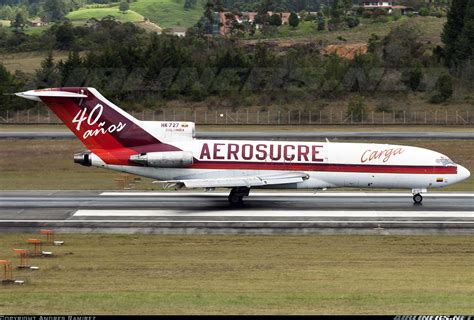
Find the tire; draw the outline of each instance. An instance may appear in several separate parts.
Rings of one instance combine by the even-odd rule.
[[[421,204],[423,199],[424,198],[420,195],[422,194],[416,194],[413,196],[413,200],[415,204]]]
[[[233,194],[231,193],[228,198],[229,204],[233,207],[241,207],[243,204],[243,196],[240,196],[236,194]]]

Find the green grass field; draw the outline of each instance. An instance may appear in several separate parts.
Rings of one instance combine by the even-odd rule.
[[[247,41],[251,41],[252,38],[261,39],[277,39],[282,40],[287,39],[291,42],[300,41],[325,41],[329,43],[334,43],[347,41],[349,43],[367,42],[373,33],[379,36],[384,36],[388,34],[392,28],[408,20],[415,22],[420,31],[420,36],[423,41],[429,41],[435,44],[441,44],[440,34],[446,21],[446,18],[426,17],[415,17],[411,18],[403,17],[396,21],[390,21],[386,23],[374,23],[369,19],[361,19],[360,25],[354,28],[335,31],[316,31],[316,23],[303,21],[295,28],[285,25],[279,27],[277,34],[264,36],[258,33],[253,37],[249,37]]]
[[[50,28],[49,24],[44,26],[38,27],[29,27],[25,29],[25,33],[31,35],[36,34],[40,34],[46,30]]]
[[[190,27],[196,23],[203,14],[203,0],[197,0],[195,8],[188,10],[184,10],[184,4],[185,0],[138,0],[138,1],[130,3],[130,9],[133,10],[142,15],[163,28],[167,28],[179,26],[186,27]]]
[[[50,27],[51,26],[45,25],[47,26],[35,27],[27,26],[23,31],[25,32],[23,33],[30,35],[37,34],[41,33]],[[0,20],[0,27],[9,28],[6,30],[10,31],[14,30],[10,28],[11,22],[8,20]]]
[[[0,26],[6,27],[10,27],[11,23],[10,20],[1,20],[0,18]]]
[[[62,234],[55,237],[67,243],[62,247],[45,248],[56,255],[51,258],[30,258],[30,264],[41,267],[38,271],[14,271],[14,278],[27,281],[24,286],[3,286],[0,291],[0,310],[6,314],[470,314],[474,313],[474,269],[472,265],[474,237],[466,236],[192,236]],[[15,265],[19,260],[13,256],[12,248],[25,247],[25,240],[37,236],[26,234],[1,234],[0,239],[0,259],[12,259]]]
[[[105,8],[90,8],[86,7],[69,13],[66,18],[70,19],[73,24],[82,24],[86,23],[88,19],[94,18],[99,20],[107,16],[114,16],[118,20],[122,22],[134,22],[143,21],[144,17],[140,14],[132,10],[129,10],[125,13],[119,12],[118,5],[117,7]]]
[[[0,140],[0,150],[7,152],[0,157],[0,190],[99,190],[123,189],[123,186],[114,179],[120,178],[121,173],[92,167],[84,167],[73,163],[73,154],[84,150],[82,144],[77,140]],[[423,147],[438,151],[451,157],[453,161],[458,162],[474,173],[474,141],[469,140],[463,141],[455,141],[435,140],[431,141],[419,140],[408,140],[396,141],[384,140],[382,141],[369,141],[375,143],[390,143]],[[465,191],[474,192],[474,176],[458,184],[442,189],[431,189],[435,191]],[[161,188],[161,184],[152,184],[153,179],[144,179],[134,187],[138,189],[149,190],[157,190]],[[357,191],[362,189],[350,189]]]

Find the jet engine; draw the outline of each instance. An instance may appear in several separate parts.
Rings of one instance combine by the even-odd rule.
[[[91,158],[91,152],[80,152],[82,153],[78,153],[74,154],[74,163],[77,163],[84,166],[91,166],[92,163]]]
[[[193,156],[192,152],[184,151],[169,151],[167,152],[155,152],[143,153],[135,155],[130,156],[130,161],[138,164],[151,167],[170,168],[181,168],[190,167],[193,163]]]

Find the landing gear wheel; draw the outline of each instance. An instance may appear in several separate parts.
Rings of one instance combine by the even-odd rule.
[[[415,204],[420,204],[422,203],[423,197],[422,198],[421,194],[417,193],[419,194],[415,194],[413,197],[413,200]]]
[[[229,204],[233,207],[241,207],[243,204],[243,196],[240,196],[236,194],[233,194],[231,193],[228,198]]]
[[[243,187],[240,187],[236,188],[232,188],[232,189],[228,197],[229,204],[233,207],[239,207],[243,206],[243,197],[249,195],[250,188]]]

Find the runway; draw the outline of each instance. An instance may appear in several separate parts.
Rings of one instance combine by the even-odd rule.
[[[268,132],[196,132],[196,138],[203,139],[243,139],[256,140],[260,139],[267,140],[322,140],[326,139],[343,140],[352,140],[371,139],[386,140],[395,139],[399,140],[416,139],[445,140],[474,140],[474,132],[370,132],[341,132],[327,131],[305,132],[270,131]],[[70,132],[15,132],[0,132],[0,139],[76,139],[74,135]]]
[[[425,193],[422,205],[414,205],[410,193],[345,193],[323,192],[286,193],[253,192],[245,200],[245,206],[237,209],[228,207],[227,193],[217,192],[107,192],[81,191],[1,191],[0,196],[0,232],[34,232],[41,228],[52,228],[58,232],[99,232],[177,234],[232,234],[237,233],[260,234],[286,233],[297,234],[313,233],[326,234],[474,234],[474,193]]]

